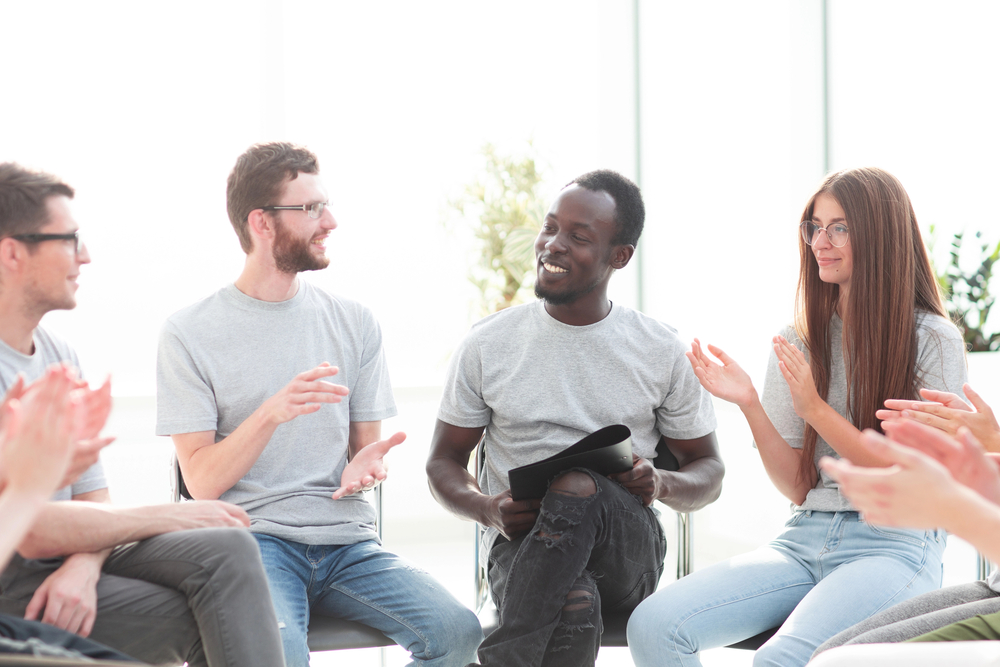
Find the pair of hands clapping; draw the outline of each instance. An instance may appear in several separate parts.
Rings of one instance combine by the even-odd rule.
[[[85,382],[79,379],[72,368],[62,364],[50,366],[42,377],[29,385],[25,383],[24,377],[19,375],[7,392],[0,407],[0,481],[4,488],[24,489],[48,497],[54,490],[70,483],[97,461],[100,450],[112,442],[114,438],[100,438],[99,434],[109,416],[111,408],[110,378],[97,390],[91,390]]]
[[[721,349],[713,345],[708,345],[708,351],[723,363],[716,363],[703,351],[699,340],[695,339],[687,356],[700,383],[711,395],[735,404],[745,411],[759,399],[748,374],[730,357]],[[773,338],[773,347],[778,359],[778,367],[789,387],[795,412],[805,420],[818,405],[823,403],[816,390],[809,364],[802,352],[781,335]]]

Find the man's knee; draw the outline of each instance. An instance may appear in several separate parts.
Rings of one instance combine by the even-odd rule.
[[[596,494],[597,490],[597,486],[592,476],[588,473],[580,471],[572,470],[558,476],[550,483],[549,490],[560,494],[581,497],[587,497]]]
[[[596,582],[590,572],[585,570],[572,586],[566,597],[562,610],[562,623],[574,626],[588,623],[597,603],[598,596]]]

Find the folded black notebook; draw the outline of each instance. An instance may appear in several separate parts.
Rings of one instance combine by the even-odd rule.
[[[566,449],[544,460],[509,470],[508,474],[511,496],[515,500],[538,498],[543,497],[551,480],[560,473],[571,468],[587,468],[603,475],[627,471],[632,468],[632,452],[630,430],[625,425],[613,425],[601,429],[585,437]]]

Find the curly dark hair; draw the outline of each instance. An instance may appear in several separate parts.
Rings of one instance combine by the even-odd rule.
[[[575,184],[589,190],[607,192],[615,202],[615,219],[618,229],[612,241],[613,245],[629,245],[636,246],[643,230],[645,214],[645,209],[640,189],[635,183],[619,173],[611,170],[595,170],[582,175],[570,182],[567,186]]]

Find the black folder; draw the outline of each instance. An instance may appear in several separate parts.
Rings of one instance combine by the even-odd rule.
[[[566,449],[544,460],[509,470],[508,475],[511,497],[515,500],[538,498],[543,497],[551,480],[560,473],[572,468],[586,468],[603,475],[624,472],[633,467],[630,431],[625,425],[613,425],[601,429],[585,437]]]

